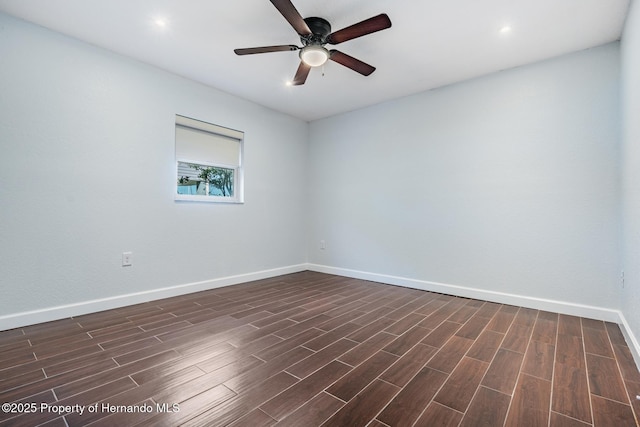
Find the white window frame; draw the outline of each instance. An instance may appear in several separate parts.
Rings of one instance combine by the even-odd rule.
[[[176,115],[176,131],[179,126],[189,128],[211,134],[214,136],[220,136],[233,139],[239,141],[238,165],[231,165],[220,162],[216,162],[215,159],[204,159],[184,158],[178,154],[178,140],[176,139],[175,171],[174,178],[175,180],[174,195],[176,201],[240,204],[244,203],[244,133],[239,131],[179,115]],[[178,194],[177,189],[178,185],[179,163],[186,163],[230,169],[234,170],[233,196],[222,196],[200,195]]]

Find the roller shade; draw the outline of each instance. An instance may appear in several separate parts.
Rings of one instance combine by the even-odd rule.
[[[181,116],[177,116],[176,121],[176,156],[177,160],[199,161],[215,164],[236,167],[240,166],[241,160],[241,142],[244,133],[187,118]]]

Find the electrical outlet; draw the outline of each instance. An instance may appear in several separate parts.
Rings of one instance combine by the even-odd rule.
[[[321,240],[320,243],[320,248],[321,250],[325,250],[326,248],[326,244],[325,240]]]
[[[122,265],[123,267],[128,266],[132,266],[132,252],[123,252],[122,255]]]

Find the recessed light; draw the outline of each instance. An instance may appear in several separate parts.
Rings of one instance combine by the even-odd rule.
[[[163,28],[167,26],[167,21],[163,19],[159,18],[158,18],[154,20],[154,22],[158,27]]]
[[[287,86],[292,86],[293,84],[293,82],[289,80],[290,81],[286,81],[285,84]]]
[[[506,25],[505,25],[498,31],[502,34],[506,34],[510,32],[511,32],[512,28],[510,26]]]

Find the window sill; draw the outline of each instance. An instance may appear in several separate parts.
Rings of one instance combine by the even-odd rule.
[[[226,197],[206,196],[196,195],[181,195],[179,194],[175,196],[174,200],[178,202],[196,202],[209,203],[232,204],[244,204],[244,200],[236,198]]]

